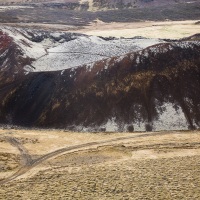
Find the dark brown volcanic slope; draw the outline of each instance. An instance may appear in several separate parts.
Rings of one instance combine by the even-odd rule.
[[[47,72],[36,72],[25,75],[23,67],[31,60],[27,57],[25,60],[12,38],[0,32],[1,41],[0,48],[1,53],[0,92],[0,123],[8,123],[18,125],[29,126],[65,128],[73,130],[109,130],[109,126],[115,126],[115,130],[123,131],[142,130],[150,130],[191,129],[200,128],[200,50],[199,35],[180,41],[169,41],[165,43],[154,45],[137,52],[128,54],[120,57],[114,57],[110,59],[96,62],[93,66],[81,66],[77,68],[67,69],[63,71]]]

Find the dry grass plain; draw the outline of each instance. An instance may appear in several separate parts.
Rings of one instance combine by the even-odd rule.
[[[151,21],[138,22],[130,23],[118,23],[120,22],[105,23],[99,20],[96,20],[96,21],[92,23],[88,26],[86,26],[82,29],[75,31],[76,32],[84,33],[84,34],[108,37],[112,36],[113,37],[123,37],[128,38],[132,37],[139,36],[150,38],[176,39],[180,39],[181,38],[190,36],[195,34],[200,33],[200,23],[198,23],[198,20],[175,21],[161,21],[157,22]]]
[[[53,24],[31,23],[0,23],[1,25],[18,27],[25,28],[29,28],[54,31],[73,32],[82,34],[98,36],[107,37],[112,37],[121,38],[119,37],[129,38],[139,36],[150,38],[174,39],[178,39],[191,36],[192,35],[200,33],[200,24],[198,20],[174,21],[151,21],[131,22],[127,23],[117,22],[106,23],[101,21],[98,19],[86,26],[80,26],[82,27],[57,24]]]
[[[161,199],[181,199],[196,200],[200,199],[200,131],[182,131],[138,133],[86,133],[66,132],[62,130],[0,130],[0,200],[15,199],[82,199],[86,200],[121,199]],[[16,177],[12,175],[16,173]]]

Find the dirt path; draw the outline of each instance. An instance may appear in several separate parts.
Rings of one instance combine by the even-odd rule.
[[[21,155],[22,165],[23,166],[27,166],[31,165],[33,161],[31,157],[31,156],[26,148],[21,144],[19,140],[13,137],[5,137],[5,140],[9,142],[10,144],[18,149]]]
[[[24,161],[24,165],[15,173],[9,177],[1,181],[0,180],[0,185],[11,181],[24,174],[29,171],[33,168],[45,161],[49,159],[59,155],[66,152],[66,153],[72,151],[72,150],[76,150],[87,147],[91,148],[92,147],[100,145],[107,145],[114,142],[124,141],[124,140],[137,138],[144,137],[156,136],[167,135],[174,133],[172,132],[156,132],[152,133],[146,133],[139,135],[130,136],[117,138],[103,141],[92,142],[76,145],[63,148],[57,150],[46,154],[34,160],[33,161],[31,157],[28,153],[28,152],[18,140],[14,138],[8,137],[7,138],[7,139],[10,143],[18,148]],[[179,133],[179,132],[175,134],[185,134],[182,132]]]

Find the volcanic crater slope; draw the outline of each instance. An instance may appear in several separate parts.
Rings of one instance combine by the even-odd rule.
[[[136,38],[123,39],[95,37],[78,34],[26,30],[2,27],[0,34],[0,68],[0,122],[6,124],[12,124],[26,126],[64,128],[72,130],[85,131],[149,131],[189,129],[195,129],[200,128],[200,48],[199,35],[175,41],[158,39]]]

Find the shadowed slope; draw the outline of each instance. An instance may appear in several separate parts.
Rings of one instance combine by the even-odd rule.
[[[192,37],[186,39],[189,41],[177,41],[153,45],[142,50],[127,54],[123,56],[111,58],[99,61],[93,64],[84,65],[76,68],[72,68],[60,71],[48,72],[36,72],[25,75],[22,67],[17,79],[11,79],[10,86],[5,81],[15,74],[8,68],[9,74],[7,77],[1,75],[1,95],[0,106],[1,110],[0,117],[2,123],[11,123],[19,125],[49,127],[66,128],[74,130],[87,130],[94,131],[105,130],[110,131],[157,130],[188,129],[199,128],[200,118],[200,54],[200,45],[198,41],[192,41]],[[23,62],[18,62],[23,66]],[[4,70],[0,74],[5,74]]]

